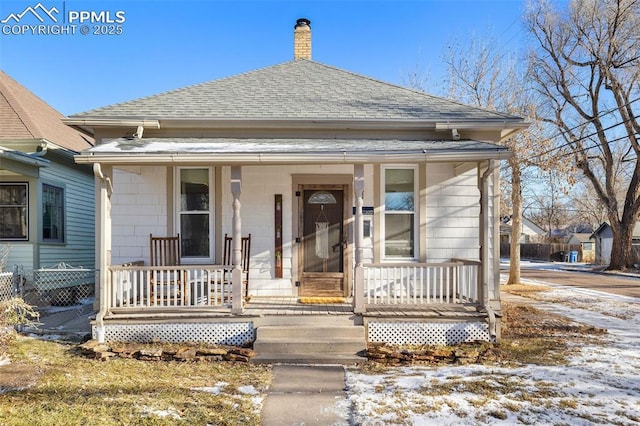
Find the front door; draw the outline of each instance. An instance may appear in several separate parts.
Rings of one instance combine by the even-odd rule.
[[[299,296],[345,296],[345,291],[344,257],[346,245],[346,239],[344,233],[344,188],[334,186],[328,187],[306,185],[302,192],[301,218],[303,223],[302,252],[302,269]]]

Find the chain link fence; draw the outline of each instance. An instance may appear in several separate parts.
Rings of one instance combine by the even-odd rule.
[[[5,301],[11,299],[14,295],[14,282],[13,278],[14,276],[13,272],[9,272],[3,271],[5,272],[0,272],[0,301]]]
[[[51,267],[37,269],[33,271],[33,280],[32,285],[25,285],[23,291],[26,299],[30,303],[39,307],[54,306],[69,306],[77,304],[82,304],[84,299],[94,297],[95,270],[84,268],[81,266],[73,266],[62,262]]]
[[[0,301],[10,300],[14,295],[14,291],[13,272],[5,270],[6,265],[9,252],[9,245],[1,244],[0,247]]]

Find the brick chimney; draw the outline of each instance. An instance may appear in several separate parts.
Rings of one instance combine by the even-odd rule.
[[[304,59],[311,60],[311,35],[310,20],[303,18],[298,19],[294,28],[294,59]]]

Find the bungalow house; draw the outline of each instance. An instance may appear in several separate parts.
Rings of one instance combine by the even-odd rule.
[[[499,331],[499,163],[511,153],[498,143],[528,125],[521,118],[456,103],[312,61],[310,21],[300,18],[294,28],[294,60],[261,69],[70,116],[64,122],[95,137],[96,145],[76,157],[77,163],[92,165],[97,179],[96,212],[99,230],[100,308],[93,327],[98,340],[173,339],[233,341],[268,339],[263,332],[277,323],[275,316],[290,316],[288,325],[313,327],[340,316],[365,329],[368,339],[388,342],[442,339],[449,343],[477,338],[495,339]],[[150,236],[180,236],[180,265],[169,267],[150,266]],[[241,237],[251,236],[247,289],[241,265]],[[233,253],[232,272],[226,279],[224,257],[225,235],[231,237]],[[156,280],[173,274],[172,288],[157,288]],[[328,302],[324,305],[300,305],[301,297],[316,298],[315,303]]]
[[[0,70],[0,245],[8,255],[4,260],[5,268],[10,272],[14,265],[20,266],[22,279],[29,287],[33,282],[33,270],[62,263],[93,269],[95,260],[94,177],[90,165],[76,163],[73,156],[93,146],[93,138],[63,124],[61,120],[64,116],[5,73]]]

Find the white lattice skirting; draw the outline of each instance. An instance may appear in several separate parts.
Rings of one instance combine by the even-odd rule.
[[[447,323],[392,322],[369,322],[367,327],[368,331],[368,342],[385,342],[389,344],[399,344],[454,345],[465,342],[480,341],[485,341],[492,342],[496,339],[490,335],[488,324],[481,322]]]
[[[255,338],[255,332],[253,323],[249,322],[239,323],[213,323],[137,324],[105,324],[104,329],[104,338],[106,342],[120,341],[145,343],[157,341],[177,343],[182,342],[200,342],[214,344],[241,346],[248,341],[252,342]],[[93,326],[92,334],[94,339],[97,338],[96,326]]]

